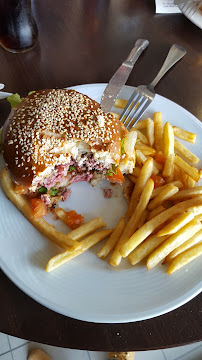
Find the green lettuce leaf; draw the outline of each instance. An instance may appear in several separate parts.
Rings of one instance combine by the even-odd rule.
[[[43,187],[40,187],[38,191],[42,194],[46,194],[47,192],[47,188],[45,186],[41,186]]]
[[[23,100],[17,92],[16,94],[14,94],[10,95],[7,99],[10,103],[12,108],[16,106]]]
[[[68,173],[74,171],[76,171],[75,166],[71,165],[70,164],[68,171]]]
[[[49,191],[49,194],[52,196],[56,196],[58,194],[58,190],[57,190],[52,187]]]

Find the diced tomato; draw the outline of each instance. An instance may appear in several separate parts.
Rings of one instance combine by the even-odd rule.
[[[114,183],[117,182],[121,185],[123,185],[123,184],[125,181],[125,179],[119,168],[117,166],[116,170],[116,174],[113,173],[112,176],[108,176],[107,178],[110,182]]]
[[[74,210],[70,210],[72,211],[66,212],[67,217],[67,221],[66,222],[68,226],[72,229],[75,229],[79,227],[82,223],[84,219],[84,217],[80,214],[76,214],[78,213]]]
[[[152,173],[151,178],[154,182],[154,188],[156,188],[162,186],[165,182],[165,180],[161,177],[154,174],[153,175]]]
[[[27,188],[25,186],[18,184],[15,188],[15,192],[18,194],[26,194],[27,192]]]
[[[31,201],[31,205],[33,209],[34,215],[35,218],[39,219],[46,215],[47,213],[47,209],[45,204],[42,200],[37,198],[34,198],[29,201]]]
[[[154,159],[160,164],[164,164],[166,159],[166,158],[162,152],[161,151],[157,152],[154,156]]]

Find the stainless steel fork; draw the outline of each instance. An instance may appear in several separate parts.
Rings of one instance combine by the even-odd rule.
[[[159,72],[153,81],[150,85],[141,85],[136,88],[130,98],[121,116],[120,121],[121,119],[123,123],[129,130],[139,120],[146,110],[147,108],[153,100],[155,96],[154,88],[156,85],[168,70],[186,54],[185,49],[175,44],[173,44]]]

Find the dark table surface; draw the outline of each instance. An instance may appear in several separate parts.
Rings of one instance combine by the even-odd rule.
[[[202,120],[202,40],[202,31],[182,15],[156,15],[154,1],[150,0],[73,0],[53,0],[45,1],[35,0],[32,5],[39,32],[39,40],[37,45],[32,51],[21,54],[12,54],[0,48],[0,81],[7,85],[4,91],[17,92],[24,96],[31,90],[46,88],[65,87],[79,84],[108,82],[121,63],[125,59],[138,38],[144,38],[150,40],[150,45],[138,61],[127,83],[132,86],[151,82],[156,75],[171,45],[176,42],[187,50],[187,54],[160,83],[156,89],[158,93],[176,102],[192,113],[198,118]],[[201,294],[182,307],[165,315],[149,320],[125,324],[99,324],[83,322],[60,315],[48,309],[37,303],[21,291],[6,277],[4,273],[0,271],[0,286],[1,290],[0,301],[0,331],[19,337],[53,345],[78,349],[113,351],[144,350],[176,346],[202,340],[202,298]],[[4,123],[10,109],[9,104],[3,99],[0,103],[0,126]]]

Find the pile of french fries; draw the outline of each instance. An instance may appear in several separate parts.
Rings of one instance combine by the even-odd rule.
[[[84,252],[102,240],[108,238],[98,253],[98,257],[104,260],[109,256],[109,265],[118,266],[123,258],[127,257],[133,266],[146,258],[147,270],[152,269],[160,263],[168,263],[167,272],[171,274],[202,254],[202,186],[195,186],[202,176],[202,170],[198,170],[195,166],[201,160],[189,150],[176,138],[195,143],[196,135],[171,125],[168,121],[163,127],[161,112],[156,112],[152,119],[140,120],[131,131],[136,131],[137,141],[131,152],[136,161],[136,166],[132,174],[127,176],[133,185],[133,189],[125,217],[121,218],[114,229],[96,231],[106,226],[105,222],[98,217],[65,234],[58,231],[43,219],[34,218],[32,208],[24,197],[16,193],[10,176],[6,169],[2,169],[0,176],[2,188],[9,199],[36,228],[45,236],[63,249],[63,251],[49,260],[45,271],[49,272]],[[67,224],[66,212],[59,207],[54,210],[58,218]],[[126,104],[125,100],[117,99],[115,107],[124,108]],[[157,161],[159,157],[164,161]],[[159,182],[157,187],[156,178]],[[120,117],[115,112],[115,116]]]
[[[147,269],[150,270],[160,263],[168,263],[167,272],[171,274],[202,254],[202,186],[195,186],[202,176],[202,170],[198,170],[195,166],[201,160],[176,138],[184,140],[194,144],[196,139],[196,135],[172,125],[168,122],[163,126],[162,116],[160,112],[153,114],[153,119],[140,120],[131,131],[136,131],[138,141],[135,146],[136,164],[132,175],[127,176],[134,185],[125,218],[121,218],[111,235],[97,255],[102,259],[106,259],[110,253],[109,264],[117,267],[123,258],[127,257],[133,266],[146,258]],[[127,101],[119,99],[115,102],[115,107],[124,108]],[[161,182],[160,186],[154,188],[155,184],[154,177],[158,175]],[[158,155],[165,160],[161,162],[157,162]],[[117,118],[121,116],[113,112]]]

